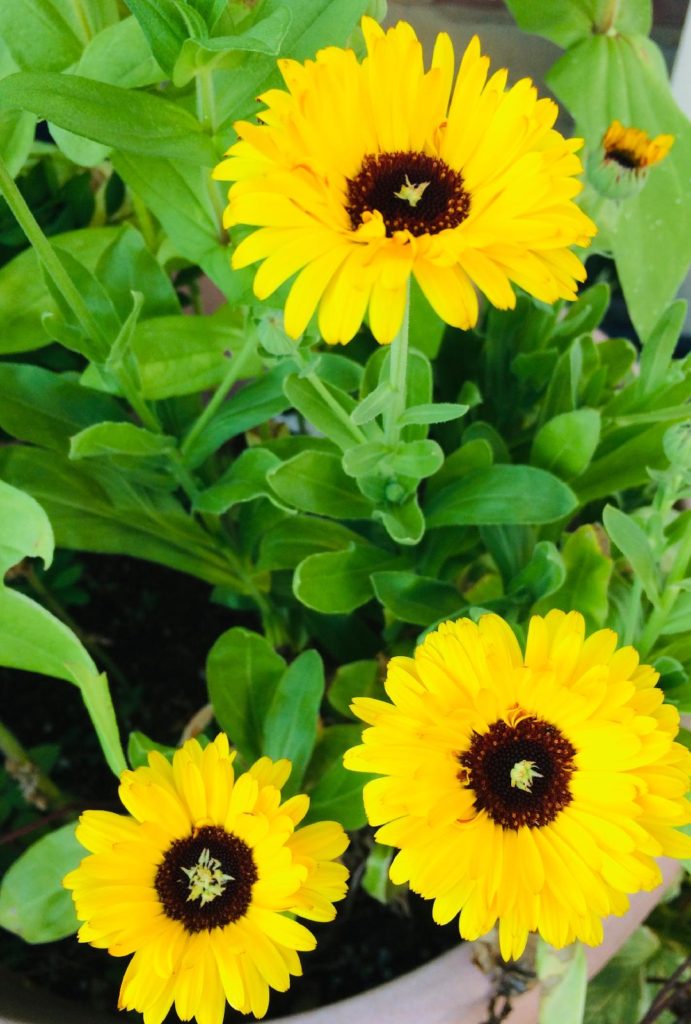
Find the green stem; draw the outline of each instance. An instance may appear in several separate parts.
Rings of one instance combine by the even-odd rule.
[[[353,423],[349,415],[346,411],[334,397],[314,371],[310,371],[304,375],[334,414],[347,429],[358,443],[365,443],[367,439],[364,433],[357,425]]]
[[[400,329],[390,345],[390,385],[392,393],[391,403],[385,414],[384,420],[386,440],[390,447],[396,447],[400,439],[401,428],[400,420],[406,408],[407,390],[408,343],[409,323],[409,293],[406,298],[404,314]]]
[[[10,209],[36,253],[38,258],[74,313],[86,335],[94,340],[106,355],[108,343],[99,325],[33,215],[1,157],[0,160],[0,191],[4,196]]]
[[[213,72],[207,65],[199,69],[196,76],[196,92],[197,116],[203,128],[211,134],[215,133],[217,120],[216,111],[215,93],[213,82]]]
[[[639,577],[634,576],[632,583],[627,605],[627,609],[622,636],[622,643],[626,645],[634,644],[636,635],[636,629],[640,608],[641,598],[643,591],[642,585]]]
[[[19,741],[14,734],[0,721],[0,750],[7,761],[13,763],[10,773],[21,784],[22,780],[30,781],[34,799],[27,793],[26,798],[28,802],[40,807],[35,798],[38,795],[42,796],[46,807],[52,806],[56,807],[65,803],[66,799],[60,790],[44,772],[39,768]]]
[[[188,432],[181,445],[180,451],[183,457],[187,455],[196,440],[226,398],[231,388],[237,381],[255,354],[254,346],[247,341],[241,351],[233,356],[227,371],[216,391]]]

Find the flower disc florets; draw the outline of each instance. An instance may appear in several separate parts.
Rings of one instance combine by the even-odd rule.
[[[691,819],[687,799],[691,754],[675,740],[679,717],[656,685],[657,673],[628,646],[617,650],[617,634],[603,629],[586,638],[582,615],[554,611],[531,619],[524,656],[510,627],[496,615],[486,615],[476,624],[467,619],[444,623],[416,649],[414,658],[392,658],[385,685],[390,702],[358,697],[352,709],[371,726],[363,734],[363,744],[346,753],[346,767],[383,776],[365,785],[365,807],[379,841],[400,849],[391,866],[391,878],[434,900],[433,917],[444,924],[458,914],[461,936],[474,940],[498,923],[503,957],[520,957],[530,932],[536,931],[557,948],[578,939],[590,944],[601,942],[603,916],[625,913],[628,893],[655,888],[661,877],[654,857],[691,855],[691,838],[676,830]]]
[[[298,338],[318,308],[319,329],[327,343],[349,342],[367,316],[373,334],[380,343],[390,343],[402,323],[410,276],[414,277],[439,316],[454,327],[469,328],[478,320],[477,288],[499,309],[515,306],[514,284],[545,302],[574,298],[586,271],[569,246],[588,245],[597,228],[572,200],[580,190],[579,140],[566,140],[553,128],[558,109],[550,99],[540,99],[528,78],[508,88],[505,70],[489,76],[489,62],[475,37],[464,52],[458,72],[449,35],[438,35],[429,70],[424,67],[421,45],[409,23],[401,22],[386,32],[367,16],[361,21],[368,54],[360,64],[351,50],[328,47],[303,64],[288,59],[278,62],[286,86],[261,95],[260,125],[242,121],[234,125],[239,138],[213,174],[232,183],[224,223],[229,228],[245,223],[257,229],[235,247],[232,258],[235,268],[261,262],[253,283],[256,295],[263,299],[294,278],[285,306],[287,334]]]
[[[267,1010],[270,987],[283,992],[301,971],[298,952],[315,948],[314,936],[291,915],[327,922],[335,916],[333,903],[344,896],[348,870],[335,860],[348,845],[344,831],[334,821],[296,828],[310,806],[307,796],[296,796],[282,803],[280,790],[290,771],[290,762],[263,759],[235,780],[227,738],[222,734],[205,748],[191,739],[174,756],[171,765],[159,752],[150,753],[148,766],[122,773],[120,796],[131,817],[100,811],[87,811],[80,820],[76,836],[91,853],[63,882],[72,891],[78,917],[84,922],[78,937],[117,956],[133,954],[121,986],[120,1008],[140,1010],[146,1024],[161,1024],[173,1004],[181,1020],[195,1017],[199,1024],[221,1024],[227,1002],[242,1012],[261,1017]]]

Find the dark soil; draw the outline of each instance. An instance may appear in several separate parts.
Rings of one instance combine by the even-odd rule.
[[[78,556],[84,570],[80,583],[89,600],[68,610],[84,635],[96,640],[118,671],[109,670],[113,698],[124,737],[136,728],[161,743],[176,744],[189,719],[207,702],[203,671],[207,651],[222,632],[237,624],[259,629],[253,618],[210,603],[206,584],[153,564],[120,557]],[[408,971],[459,942],[457,924],[441,928],[433,923],[430,905],[410,894],[385,907],[356,886],[341,905],[335,923],[313,926],[318,940],[316,952],[302,955],[304,978],[295,981],[288,994],[273,994],[269,1016],[281,1016],[345,998]],[[57,759],[50,776],[71,798],[72,813],[91,806],[120,810],[113,777],[105,766],[77,688],[56,680],[0,669],[0,704],[4,721],[26,747],[57,746]],[[117,1007],[117,993],[126,962],[70,939],[35,947],[0,929],[0,964],[36,984],[102,1012]],[[39,812],[27,809],[0,824],[0,868],[4,870],[30,842],[71,815],[53,818],[48,827]],[[348,858],[353,878],[360,878],[357,849],[364,846],[362,835],[353,842]],[[141,1021],[137,1013],[118,1016],[118,1020]],[[247,1019],[229,1010],[226,1021]]]

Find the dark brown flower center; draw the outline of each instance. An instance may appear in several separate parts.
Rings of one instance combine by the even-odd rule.
[[[395,151],[366,156],[357,174],[351,179],[347,179],[347,210],[353,229],[360,227],[364,213],[379,211],[385,223],[387,237],[397,231],[408,230],[412,235],[435,234],[445,229],[457,227],[466,219],[470,210],[471,196],[465,189],[462,175],[448,166],[443,160],[416,152]]]
[[[542,827],[550,823],[571,801],[570,778],[574,768],[575,749],[556,726],[536,717],[525,717],[512,726],[503,720],[495,721],[485,733],[474,733],[469,750],[459,756],[460,765],[459,778],[474,790],[476,810],[485,810],[493,821],[504,828],[516,830],[522,827]]]
[[[641,168],[642,164],[633,152],[620,148],[615,148],[607,151],[605,155],[607,160],[613,160],[626,170],[637,170]]]
[[[251,850],[243,840],[217,826],[204,826],[186,838],[174,840],[157,870],[154,885],[166,916],[180,922],[187,931],[192,933],[224,926],[244,916],[251,902],[252,888],[259,877]]]

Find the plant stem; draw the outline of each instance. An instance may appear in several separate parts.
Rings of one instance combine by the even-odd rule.
[[[96,342],[104,355],[108,348],[108,343],[100,327],[32,213],[2,159],[0,157],[0,191],[4,196],[10,209],[35,251],[38,258],[74,313],[86,335]]]
[[[362,430],[355,424],[351,420],[349,415],[346,411],[334,397],[314,371],[310,371],[304,375],[331,410],[351,434],[358,443],[365,443],[367,440]]]
[[[409,291],[406,297],[403,319],[398,332],[391,344],[390,351],[390,385],[392,392],[391,404],[385,414],[385,428],[386,440],[390,447],[395,447],[400,439],[400,419],[405,411],[407,396],[408,337],[409,331]]]
[[[32,803],[36,806],[42,807],[36,800],[36,795],[44,798],[44,807],[59,807],[65,803],[66,799],[59,789],[45,773],[36,764],[13,733],[0,721],[0,750],[8,762],[14,762],[14,767],[9,772],[17,781],[22,788],[22,777],[30,782],[34,799],[22,789],[23,794],[28,803]]]
[[[196,90],[197,116],[203,128],[212,135],[216,129],[216,111],[215,94],[213,82],[213,72],[207,65],[198,69],[196,77]]]
[[[255,353],[254,346],[247,341],[238,354],[233,355],[226,373],[214,394],[193,424],[183,441],[180,450],[183,457],[187,454],[195,441],[215,414],[230,390],[250,362],[251,358]]]

